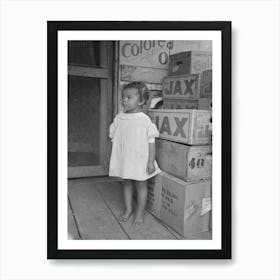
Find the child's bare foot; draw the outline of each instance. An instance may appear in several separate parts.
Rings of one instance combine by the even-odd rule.
[[[143,215],[139,215],[138,217],[138,214],[135,218],[134,223],[133,221],[133,225],[137,228],[141,227],[142,226],[144,222]]]
[[[132,210],[126,210],[121,216],[119,219],[119,221],[126,222],[128,221],[132,213]]]
[[[134,227],[138,228],[142,227],[143,223],[143,220],[135,220],[133,224],[134,226]]]

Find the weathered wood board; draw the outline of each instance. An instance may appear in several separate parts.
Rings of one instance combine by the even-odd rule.
[[[163,79],[167,74],[167,70],[166,69],[156,68],[145,67],[126,65],[120,65],[120,77],[121,81],[133,82],[134,81],[142,81],[146,83],[161,84]]]
[[[164,224],[148,212],[145,213],[143,228],[136,229],[132,224],[134,213],[131,217],[128,222],[120,222],[118,219],[124,210],[123,193],[123,188],[121,183],[116,181],[95,179],[93,177],[93,179],[79,180],[78,184],[76,180],[69,180],[68,186],[69,190],[69,196],[79,228],[81,235],[81,239],[90,239],[94,240],[98,239],[102,240],[107,239],[129,239],[136,240],[145,239],[156,240],[180,239],[177,234],[170,228]]]
[[[163,98],[163,108],[166,109],[198,109],[199,107],[199,101],[197,100],[179,99]]]
[[[72,184],[68,186],[68,192],[72,207],[78,224],[79,230],[81,234],[82,239],[92,240],[121,239],[125,240],[129,239],[119,224],[116,218],[111,214],[110,210],[105,203],[95,187],[90,183],[85,183],[81,184]]]
[[[124,64],[142,66],[147,67],[167,69],[168,67],[169,54],[171,49],[173,49],[175,41],[159,40],[121,40],[120,43],[119,52],[120,60],[120,64]]]
[[[70,206],[68,202],[68,239],[79,240],[80,238],[78,231],[78,229],[76,225],[72,211]]]
[[[127,222],[120,222],[122,227],[132,240],[144,240],[151,239],[149,240],[168,239],[175,239],[177,238],[161,224],[157,222],[153,216],[145,210],[144,223],[141,228],[135,228],[132,223],[135,217],[134,213]],[[97,187],[100,194],[106,202],[108,206],[116,217],[120,217],[124,210],[123,191],[121,184],[117,183],[114,184],[110,183],[105,184],[98,184]]]
[[[212,40],[121,40],[119,44],[119,56],[120,64],[134,65],[148,67],[161,68],[168,69],[169,61],[169,57],[173,54],[191,50],[210,51],[212,50]]]

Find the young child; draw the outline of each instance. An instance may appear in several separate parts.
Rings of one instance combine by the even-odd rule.
[[[137,204],[134,222],[134,226],[138,227],[143,224],[144,213],[147,197],[147,179],[152,177],[161,172],[155,160],[155,137],[159,137],[159,132],[148,116],[141,111],[143,105],[145,105],[149,98],[148,90],[143,82],[133,82],[124,86],[122,90],[122,104],[124,112],[117,115],[110,126],[109,135],[112,140],[112,148],[109,171],[109,176],[119,177],[124,179],[124,194],[125,210],[123,214],[120,218],[120,221],[127,222],[133,211],[132,206],[133,185],[135,184],[137,192]]]

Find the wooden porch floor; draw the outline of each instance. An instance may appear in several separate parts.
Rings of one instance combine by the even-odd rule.
[[[74,239],[95,240],[113,239],[114,240],[125,239],[139,240],[148,239],[186,239],[177,233],[170,228],[150,213],[145,210],[144,224],[141,228],[136,230],[132,225],[133,216],[126,222],[119,222],[118,218],[121,214],[124,208],[121,183],[107,177],[103,178],[80,179],[68,180],[68,230],[70,238]],[[212,232],[205,232],[194,236],[189,236],[187,239],[212,239]]]

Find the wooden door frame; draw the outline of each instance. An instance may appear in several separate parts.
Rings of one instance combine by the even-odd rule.
[[[68,167],[68,178],[75,178],[99,176],[104,176],[108,175],[109,164],[110,140],[108,136],[108,129],[110,122],[111,124],[113,114],[112,110],[113,90],[113,72],[114,46],[113,42],[107,41],[100,41],[100,67],[93,67],[79,66],[71,64],[68,65],[68,75],[84,77],[99,78],[100,80],[100,106],[100,154],[100,164],[93,166],[74,166]]]

